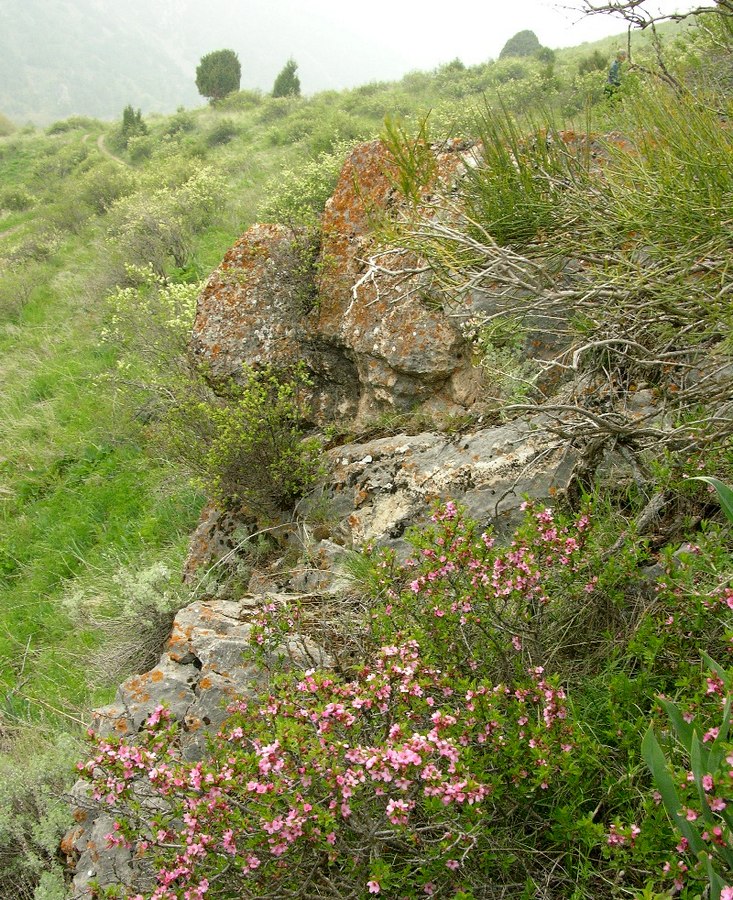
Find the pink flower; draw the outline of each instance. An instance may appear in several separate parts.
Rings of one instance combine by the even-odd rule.
[[[371,880],[366,883],[370,894],[379,894],[381,890],[380,883],[374,880]]]
[[[720,900],[733,900],[733,887],[727,886],[722,889],[720,896]]]
[[[459,861],[455,859],[451,859],[446,862],[446,867],[453,871],[457,870],[460,865]]]

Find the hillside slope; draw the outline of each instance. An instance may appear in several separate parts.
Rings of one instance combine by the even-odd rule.
[[[203,54],[222,47],[234,48],[242,63],[242,87],[270,90],[276,75],[289,56],[295,43],[305,48],[298,59],[305,91],[359,84],[377,78],[395,78],[409,66],[393,52],[387,54],[378,45],[361,42],[358,57],[351,50],[360,37],[333,20],[312,15],[308,34],[296,37],[294,19],[286,8],[275,15],[263,0],[239,6],[228,0],[213,0],[205,5],[189,0],[147,3],[142,0],[130,0],[123,5],[106,0],[5,0],[0,6],[0,109],[14,121],[43,124],[75,114],[112,118],[129,102],[145,111],[172,112],[176,107],[201,104],[194,83],[196,65]]]

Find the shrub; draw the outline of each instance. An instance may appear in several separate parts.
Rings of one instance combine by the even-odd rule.
[[[313,670],[273,676],[267,697],[235,702],[205,761],[183,762],[167,711],[156,708],[139,745],[98,738],[93,758],[82,767],[97,796],[118,818],[111,842],[156,855],[159,883],[155,900],[197,896],[314,896],[440,896],[558,896],[587,900],[615,896],[615,885],[630,895],[657,897],[678,874],[674,836],[642,770],[639,743],[659,692],[684,695],[683,711],[699,717],[700,727],[719,716],[724,675],[716,670],[701,688],[691,650],[703,640],[721,653],[730,640],[733,602],[722,571],[718,536],[665,561],[663,580],[650,598],[638,581],[644,549],[632,538],[609,553],[603,520],[588,512],[568,518],[552,510],[528,506],[526,523],[502,546],[450,502],[435,510],[430,524],[407,535],[414,552],[401,566],[389,552],[373,554],[369,582],[374,600],[366,619],[341,623],[347,633],[362,628],[362,659],[337,671]],[[307,607],[268,605],[253,626],[255,657],[277,669],[285,645],[319,621]],[[682,771],[677,775],[692,810],[722,793],[701,788]],[[706,873],[685,876],[690,893],[705,886]],[[139,804],[151,790],[155,816]],[[724,829],[725,809],[713,810]]]
[[[605,70],[608,63],[606,55],[597,49],[581,59],[578,64],[578,73],[582,76],[598,71]]]
[[[230,119],[222,119],[206,136],[207,143],[210,147],[219,146],[229,143],[238,133],[238,129],[235,123]]]
[[[0,209],[3,209],[16,212],[25,211],[31,208],[36,203],[36,198],[27,190],[23,186],[14,188],[8,188],[0,193]]]
[[[443,897],[468,896],[472,886],[498,885],[511,865],[490,852],[487,824],[501,810],[528,811],[573,757],[560,746],[573,738],[563,693],[535,672],[517,684],[516,694],[476,680],[459,685],[426,663],[415,641],[382,648],[362,675],[346,682],[327,673],[309,673],[278,688],[265,706],[250,708],[242,701],[218,740],[214,758],[193,768],[176,759],[171,729],[161,708],[151,716],[142,746],[132,751],[133,769],[144,772],[164,807],[146,837],[150,845],[175,844],[173,818],[180,817],[187,849],[167,853],[159,871],[160,897],[182,896],[184,890],[206,890],[211,897],[249,896],[304,897],[298,887],[315,876],[330,896],[365,897],[374,892],[394,897],[418,891]],[[134,800],[124,766],[130,751],[113,741],[101,741],[85,773],[101,768],[107,782],[95,785],[95,796],[119,806]],[[112,840],[124,846],[139,839],[128,822],[122,820]],[[535,748],[527,756],[527,773],[514,755],[518,733]],[[535,764],[545,756],[551,764]]]
[[[41,267],[26,262],[24,265],[4,269],[0,274],[0,318],[9,319],[17,317],[29,301],[37,285],[41,280]]]
[[[44,218],[52,230],[63,236],[66,232],[78,234],[93,214],[92,209],[77,197],[66,199],[61,199],[47,207],[44,212]]]
[[[303,426],[306,412],[302,392],[309,382],[303,367],[299,366],[290,373],[279,373],[270,367],[258,370],[244,368],[242,385],[229,385],[225,399],[202,400],[194,398],[186,400],[172,413],[168,423],[168,440],[173,452],[191,465],[209,494],[225,506],[243,506],[255,515],[274,516],[290,510],[322,473],[320,441],[303,437]]]
[[[110,161],[97,166],[83,176],[80,182],[78,195],[82,202],[92,207],[97,214],[101,215],[107,212],[117,200],[129,195],[135,188],[135,177],[128,169]]]
[[[192,131],[196,129],[196,121],[193,115],[182,107],[179,107],[174,115],[170,117],[163,133],[171,136]]]
[[[524,134],[505,110],[499,113],[487,112],[478,117],[476,129],[482,147],[480,164],[469,170],[463,185],[465,206],[470,218],[479,225],[473,233],[478,237],[483,227],[497,243],[512,246],[521,246],[538,237],[542,238],[561,229],[565,210],[562,200],[569,186],[586,186],[586,176],[583,159],[567,153],[560,137],[547,130],[535,127],[532,134]]]
[[[0,137],[4,137],[8,136],[12,134],[16,131],[16,127],[12,121],[0,112]]]
[[[594,634],[593,620],[611,596],[623,598],[625,573],[595,566],[591,523],[587,514],[565,522],[548,509],[531,509],[525,527],[503,548],[450,503],[436,510],[430,525],[411,535],[415,555],[400,567],[389,554],[375,556],[373,590],[381,596],[366,622],[343,623],[343,629],[366,628],[366,657],[347,672],[313,671],[275,677],[267,701],[235,702],[206,762],[184,763],[176,751],[175,731],[163,709],[155,710],[139,748],[101,739],[84,772],[94,781],[96,798],[113,806],[119,821],[113,840],[129,847],[153,846],[159,859],[159,898],[175,898],[206,887],[210,896],[306,897],[303,886],[312,876],[325,896],[484,896],[487,890],[534,896],[541,884],[548,896],[600,897],[601,884],[618,876],[622,863],[602,852],[614,813],[634,807],[628,796],[617,792],[617,770],[608,772],[610,734],[599,721],[587,728],[578,713],[579,686],[597,663],[602,634]],[[252,634],[255,649],[277,667],[278,649],[304,625],[300,609],[272,606],[264,611]],[[137,826],[136,770],[154,793],[159,814],[149,825]],[[579,854],[595,857],[595,871],[577,871]],[[608,818],[594,823],[599,795],[608,801]],[[174,838],[174,823],[184,821],[184,834]],[[584,636],[591,637],[584,655],[578,652]]]
[[[32,900],[39,884],[45,875],[46,890],[53,881],[58,889],[63,883],[63,871],[58,859],[58,845],[63,835],[73,823],[64,795],[71,785],[72,763],[80,747],[71,737],[61,735],[54,741],[46,739],[35,729],[21,727],[16,732],[14,741],[8,752],[0,754],[0,895],[25,900]]]
[[[75,130],[88,130],[94,128],[99,127],[100,123],[98,120],[84,116],[73,116],[66,119],[58,121],[48,127],[47,132],[50,135],[63,134]]]
[[[537,367],[527,358],[525,350],[526,330],[518,320],[495,318],[486,322],[479,316],[468,320],[462,327],[462,332],[473,348],[475,364],[481,367],[486,374],[487,385],[493,399],[502,403],[520,403],[535,391],[534,382],[538,373]]]
[[[211,222],[223,203],[225,182],[212,168],[185,163],[180,173],[171,163],[167,185],[145,192],[146,182],[141,183],[142,190],[114,202],[108,213],[109,223],[107,236],[119,261],[119,272],[114,275],[120,280],[125,279],[125,264],[141,267],[151,266],[157,275],[163,276],[171,260],[179,268],[186,266],[192,251],[192,236]]]
[[[151,137],[143,133],[130,136],[126,141],[126,146],[130,159],[134,163],[138,163],[151,158],[154,147],[154,143]]]
[[[249,110],[262,104],[263,100],[263,94],[258,90],[242,90],[231,93],[217,102],[217,109],[225,111],[236,111]]]
[[[153,271],[152,266],[138,267],[128,265],[126,269],[127,286],[117,288],[107,298],[109,312],[101,333],[102,341],[114,345],[120,354],[119,368],[123,371],[136,370],[139,359],[145,361],[144,385],[155,394],[164,391],[171,374],[186,368],[185,355],[195,314],[197,298],[204,284],[199,283],[181,284],[171,282]]]
[[[279,222],[291,225],[312,225],[318,220],[334,190],[346,157],[355,144],[351,142],[341,141],[329,152],[321,152],[316,159],[304,162],[295,169],[286,169],[268,183],[265,190],[265,199],[261,205],[258,214],[261,220],[267,222]]]
[[[88,654],[89,684],[109,685],[119,683],[129,676],[147,671],[157,663],[170,632],[175,614],[190,601],[190,595],[181,583],[178,568],[158,559],[155,563],[134,568],[121,564],[108,579],[93,578],[88,585],[78,586],[64,596],[63,603],[72,619],[82,627],[92,628],[102,644]]]

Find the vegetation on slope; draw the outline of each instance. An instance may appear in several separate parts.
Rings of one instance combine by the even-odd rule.
[[[274,180],[262,210],[285,222],[309,221],[328,195],[347,142],[378,134],[385,114],[420,118],[428,106],[436,133],[475,134],[477,101],[500,92],[505,107],[519,116],[539,101],[558,115],[574,116],[633,135],[644,125],[637,151],[615,158],[611,196],[585,220],[576,215],[588,182],[568,191],[557,172],[545,182],[521,181],[497,215],[490,190],[498,159],[485,158],[476,188],[476,220],[490,233],[500,221],[506,245],[562,240],[596,255],[601,272],[610,251],[615,284],[646,279],[638,254],[651,254],[654,271],[668,274],[668,287],[655,293],[656,310],[673,306],[676,318],[651,324],[644,351],[658,353],[657,341],[676,337],[680,318],[694,313],[703,350],[730,340],[725,285],[729,231],[724,214],[730,189],[730,145],[717,113],[729,104],[725,92],[707,96],[712,113],[691,97],[670,101],[630,75],[620,105],[603,102],[605,72],[581,65],[586,51],[546,60],[510,60],[467,68],[457,61],[431,74],[414,73],[399,82],[303,99],[239,92],[212,108],[152,119],[132,137],[93,120],[67,120],[40,134],[29,129],[1,138],[0,305],[3,378],[0,545],[2,690],[3,792],[0,796],[0,891],[10,896],[62,896],[54,845],[64,817],[58,794],[68,782],[68,741],[89,705],[109,697],[113,683],[150,659],[111,659],[122,628],[147,622],[154,637],[185,597],[177,583],[184,546],[202,498],[147,438],[165,406],[165,378],[179,378],[174,360],[149,362],[150,327],[161,310],[144,306],[152,282],[186,291],[205,277],[240,231],[257,218],[269,178]],[[455,672],[444,635],[412,622],[419,596],[396,570],[390,583],[371,576],[373,613],[399,599],[398,614],[363,623],[377,663],[380,645],[420,643],[426,656],[420,671],[437,690],[436,667],[459,679],[465,691],[511,679],[516,690],[561,691],[572,698],[572,749],[546,786],[497,784],[496,832],[483,827],[482,809],[421,802],[417,828],[449,829],[442,816],[456,812],[456,835],[472,834],[480,819],[486,840],[466,864],[438,841],[430,855],[413,850],[410,797],[393,796],[392,822],[378,793],[364,798],[366,813],[355,823],[333,814],[334,843],[308,845],[301,858],[308,871],[327,872],[336,896],[411,895],[417,876],[434,890],[479,897],[482,873],[498,867],[496,890],[515,889],[522,871],[526,896],[620,896],[663,888],[661,867],[674,844],[660,809],[655,813],[639,744],[660,690],[699,705],[712,728],[715,712],[698,693],[700,642],[724,660],[728,625],[724,591],[729,572],[725,533],[708,526],[678,569],[664,554],[669,593],[639,609],[638,569],[660,550],[634,535],[634,520],[657,488],[680,494],[680,477],[698,470],[730,474],[726,447],[700,456],[693,445],[683,456],[644,460],[644,479],[601,504],[592,552],[583,556],[584,585],[595,584],[586,632],[604,636],[582,655],[568,640],[586,592],[562,579],[549,585],[548,636],[541,651],[523,649],[530,620],[511,610],[519,649],[476,635],[466,660],[480,661],[485,672]],[[675,54],[698,90],[719,86],[731,56],[721,34],[713,45],[690,41]],[[698,520],[714,511],[699,503],[674,506],[681,517],[667,538],[685,535],[684,514]],[[576,327],[603,330],[616,307],[597,297],[595,319],[584,316]],[[37,775],[22,761],[30,741],[48,744],[47,762]],[[478,751],[460,763],[476,785],[487,781],[486,758]],[[526,746],[516,739],[503,748],[508,769],[529,766]],[[363,852],[365,834],[381,823],[389,831],[373,854]],[[371,746],[394,739],[376,724],[359,739]],[[556,679],[540,689],[525,668],[531,662]],[[451,604],[460,603],[465,587],[448,577],[443,586]],[[337,690],[361,691],[360,672],[346,671]],[[596,370],[617,376],[619,359],[599,353]],[[407,706],[394,713],[426,724],[433,712]],[[228,837],[238,866],[257,849]],[[282,706],[282,719],[264,725],[290,735],[292,712]],[[333,703],[333,686],[318,682],[313,703]],[[612,564],[604,553],[626,529],[621,555]],[[240,895],[241,881],[222,879],[220,896]],[[467,265],[446,269],[444,252],[435,271],[455,280]],[[288,873],[288,891],[298,891],[303,869]],[[719,286],[720,302],[704,309],[713,282]],[[328,863],[330,853],[355,860],[354,866]],[[187,319],[179,319],[171,342],[186,334]],[[717,53],[712,78],[700,60]],[[260,831],[253,840],[272,854],[270,841]],[[650,102],[658,123],[640,117]],[[241,766],[251,765],[257,753],[247,748]],[[278,870],[275,852],[261,871]],[[700,276],[694,265],[700,260],[712,262]],[[688,897],[703,883],[693,875]],[[225,856],[213,854],[214,875]],[[103,154],[115,147],[122,163]],[[636,372],[623,372],[625,390]],[[690,115],[701,127],[687,131]]]

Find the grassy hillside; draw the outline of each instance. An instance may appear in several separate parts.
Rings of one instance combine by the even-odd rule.
[[[148,435],[165,385],[155,379],[176,376],[175,367],[151,369],[146,345],[157,322],[141,299],[156,274],[189,298],[239,234],[255,220],[312,221],[333,186],[347,143],[379,135],[386,115],[402,121],[408,134],[430,110],[430,129],[437,136],[476,134],[476,108],[493,107],[601,131],[634,129],[634,110],[644,107],[649,86],[639,75],[626,76],[622,104],[604,100],[608,43],[561,52],[554,61],[512,59],[470,68],[456,61],[431,73],[412,73],[397,83],[371,84],[352,90],[277,101],[246,90],[210,107],[146,119],[146,132],[126,136],[119,127],[83,117],[60,122],[43,131],[26,128],[0,138],[0,419],[5,425],[0,436],[0,746],[4,752],[0,772],[0,875],[0,896],[41,897],[61,896],[54,860],[56,830],[38,833],[38,820],[64,821],[57,793],[71,778],[66,761],[79,751],[69,745],[91,706],[109,699],[117,681],[150,660],[116,653],[132,627],[158,641],[173,610],[190,599],[180,585],[180,566],[203,499],[184,471],[170,462]],[[670,64],[700,90],[730,71],[730,58],[717,45],[690,43],[672,49]],[[656,242],[679,216],[695,232],[702,207],[684,203],[701,177],[693,166],[681,197],[668,185],[664,223],[640,209],[626,211],[635,228]],[[108,299],[129,288],[134,301],[122,325],[113,319]],[[718,151],[724,144],[688,136],[687,154]],[[30,745],[46,752],[41,773],[24,764]],[[175,347],[184,338],[188,322],[181,320],[167,336]],[[704,63],[719,53],[710,79]],[[727,94],[717,94],[715,103],[728,104]],[[719,456],[722,475],[729,461]]]

